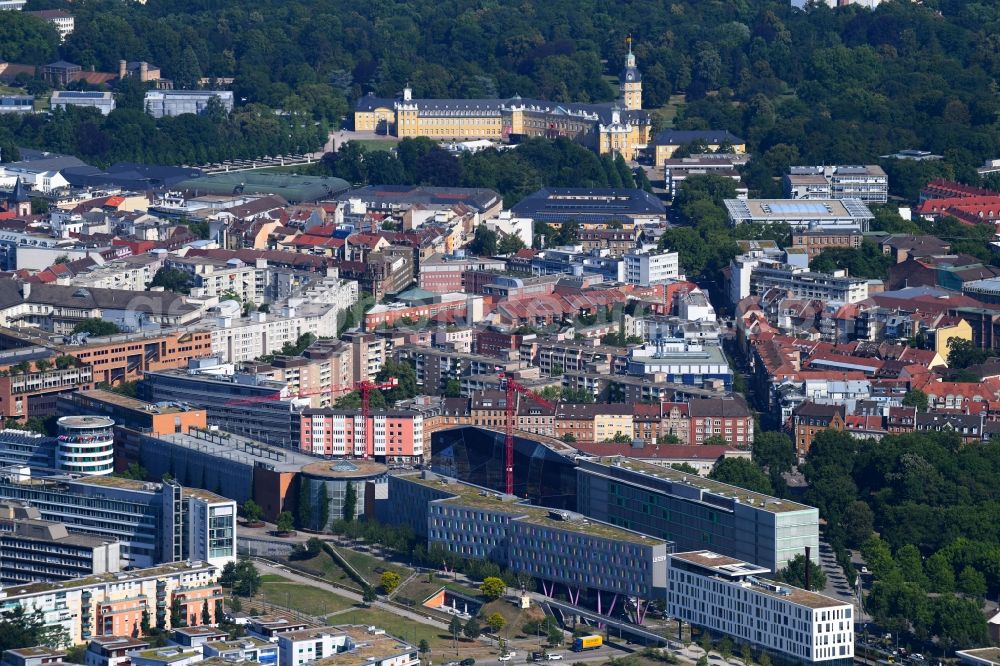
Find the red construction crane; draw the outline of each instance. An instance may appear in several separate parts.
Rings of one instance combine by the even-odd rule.
[[[514,462],[514,425],[516,414],[516,402],[517,394],[522,394],[539,404],[548,408],[554,408],[555,405],[543,397],[519,383],[504,372],[500,372],[498,376],[505,385],[506,395],[506,426],[505,449],[505,492],[509,495],[514,494],[514,478],[513,474]]]
[[[369,425],[370,405],[369,399],[371,390],[378,390],[397,387],[398,381],[394,376],[383,382],[373,382],[369,380],[364,380],[354,384],[354,389],[360,392],[362,405],[363,427],[364,439],[362,443],[366,458],[368,454],[367,446]]]

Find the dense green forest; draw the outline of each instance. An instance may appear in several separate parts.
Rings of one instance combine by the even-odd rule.
[[[993,478],[1000,470],[1000,444],[995,442],[963,446],[957,433],[917,433],[886,437],[879,441],[857,439],[846,433],[827,430],[818,434],[808,454],[804,471],[809,487],[806,498],[827,522],[826,535],[835,548],[849,547],[860,548],[876,579],[865,606],[880,624],[894,631],[912,631],[919,640],[938,635],[942,647],[951,649],[986,643],[986,624],[980,610],[983,598],[994,598],[1000,587],[1000,504]]]
[[[559,100],[611,100],[616,94],[611,78],[620,65],[631,32],[644,79],[645,107],[654,110],[679,92],[688,97],[675,122],[680,126],[727,128],[748,138],[756,157],[747,172],[750,186],[766,193],[776,186],[770,177],[792,162],[823,163],[868,161],[903,147],[920,147],[947,155],[948,163],[926,167],[972,181],[983,158],[1000,155],[1000,4],[959,0],[888,1],[874,11],[858,8],[793,10],[786,0],[632,0],[628,2],[601,0],[502,3],[473,0],[385,0],[363,3],[340,0],[291,0],[280,3],[258,3],[245,0],[166,0],[144,4],[102,0],[29,0],[29,9],[64,7],[76,16],[76,31],[61,45],[38,25],[12,27],[13,15],[0,15],[0,34],[19,45],[21,32],[32,34],[21,46],[8,46],[8,57],[38,63],[57,55],[88,68],[114,72],[120,58],[153,62],[181,87],[193,85],[201,77],[236,77],[232,87],[240,103],[258,103],[325,123],[337,123],[357,97],[369,91],[392,96],[409,81],[418,96],[482,96],[533,95]]]
[[[507,151],[488,150],[456,156],[443,149],[433,139],[419,137],[402,139],[394,152],[382,150],[367,150],[363,144],[348,142],[336,153],[326,154],[318,168],[325,174],[337,176],[355,184],[420,184],[438,186],[483,187],[493,189],[502,194],[506,205],[510,206],[543,186],[566,187],[642,187],[649,190],[650,184],[642,169],[631,170],[621,156],[600,155],[566,138],[551,139],[531,138]]]

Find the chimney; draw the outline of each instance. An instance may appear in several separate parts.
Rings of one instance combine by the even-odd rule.
[[[805,587],[806,591],[811,590],[811,547],[806,545],[805,550]]]
[[[27,282],[23,282],[21,285],[21,290],[22,297],[25,301],[29,298],[31,290],[31,283]]]
[[[118,69],[119,79],[122,80],[126,77],[127,73],[127,63],[124,59],[119,61],[119,65]]]

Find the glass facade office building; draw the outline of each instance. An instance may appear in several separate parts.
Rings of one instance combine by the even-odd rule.
[[[120,541],[123,564],[139,568],[188,559],[206,561],[220,566],[236,557],[236,502],[204,491],[184,488],[174,482],[162,483],[141,482],[113,477],[93,477],[73,478],[60,476],[33,478],[20,467],[0,468],[0,499],[21,500],[37,508],[43,519],[65,523],[69,531],[101,537],[113,537]]]
[[[432,433],[431,469],[436,473],[499,492],[505,492],[505,435],[501,432],[475,427],[463,427]],[[519,436],[514,438],[514,494],[539,506],[570,510],[577,510],[577,480],[574,461],[537,440]]]
[[[600,460],[580,460],[577,468],[579,511],[596,519],[675,542],[677,551],[706,549],[777,571],[810,545],[814,557],[818,557],[818,512],[816,508],[763,495],[671,469],[626,459],[604,459]]]

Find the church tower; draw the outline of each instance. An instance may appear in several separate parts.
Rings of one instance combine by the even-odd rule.
[[[620,87],[622,102],[625,109],[630,110],[642,110],[642,90],[641,75],[636,66],[636,60],[632,50],[632,37],[630,36],[626,39],[628,47],[628,53],[625,59],[625,66],[620,75]]]
[[[7,199],[7,211],[15,212],[18,217],[24,217],[32,214],[31,202],[30,197],[24,187],[20,177],[18,177],[12,190]]]

